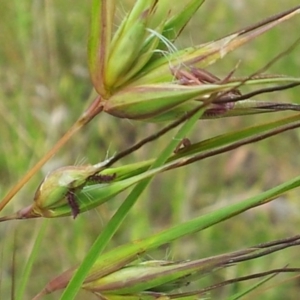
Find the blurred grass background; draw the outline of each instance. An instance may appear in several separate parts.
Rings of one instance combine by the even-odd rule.
[[[91,1],[52,0],[34,1],[0,0],[3,13],[0,20],[0,198],[4,196],[10,187],[43,155],[77,118],[86,105],[92,87],[87,68],[86,49]],[[135,207],[111,243],[111,248],[126,242],[144,237],[175,224],[242,199],[278,184],[299,174],[299,131],[292,131],[257,144],[246,146],[233,151],[157,177]],[[298,194],[297,190],[269,204],[250,211],[203,232],[175,243],[150,255],[156,259],[168,258],[177,260],[201,258],[296,234],[300,224]],[[92,211],[82,214],[75,220],[68,218],[50,220],[24,299],[29,299],[43,287],[47,281],[71,266],[80,262],[94,240],[126,195],[126,193]],[[2,213],[7,214],[30,204],[37,186],[49,170],[66,165],[98,162],[160,128],[163,124],[148,124],[117,119],[105,114],[99,116],[75,137],[28,183]],[[176,44],[181,47],[203,43],[222,36],[300,3],[296,0],[276,1],[249,1],[211,0],[205,3],[187,27]],[[21,278],[22,271],[43,220],[3,222],[0,227],[1,243],[0,257],[1,268],[0,299],[10,299],[14,280],[17,288]],[[218,77],[224,77],[233,69],[237,62],[242,60],[236,75],[247,75],[261,67],[272,57],[282,51],[299,36],[300,17],[295,18],[245,46],[210,68]],[[204,286],[220,280],[285,266],[300,267],[299,249],[295,248],[231,268],[201,280],[197,284]],[[279,118],[283,113],[278,114],[242,117],[199,122],[190,140],[196,141],[264,121]],[[300,279],[283,282],[288,276],[280,275],[271,283],[275,285],[255,299],[296,299],[300,289]],[[300,57],[299,48],[271,67],[270,72],[299,76]],[[172,137],[172,133],[149,145],[123,160],[122,164],[143,160],[155,156]],[[299,102],[299,89],[262,96],[264,100]],[[225,288],[212,295],[212,299],[222,299],[250,284],[243,283]],[[132,0],[119,1],[118,20],[122,17]],[[45,299],[59,299],[59,293],[45,297]],[[77,299],[92,299],[91,295],[82,294]],[[11,264],[15,252],[15,265]]]

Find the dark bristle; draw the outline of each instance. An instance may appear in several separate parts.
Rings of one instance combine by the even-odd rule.
[[[93,175],[88,179],[94,182],[101,183],[108,183],[115,179],[116,177],[116,173],[109,175],[101,174]]]
[[[69,206],[70,205],[72,212],[73,219],[75,219],[80,212],[80,209],[77,202],[76,203],[75,194],[72,192],[74,191],[69,191],[66,196],[68,201]]]

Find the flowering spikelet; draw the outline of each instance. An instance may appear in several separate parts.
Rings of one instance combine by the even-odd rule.
[[[241,81],[231,82],[221,80],[203,69],[225,56],[225,55],[284,21],[292,17],[300,11],[299,7],[270,18],[258,24],[236,32],[218,40],[180,50],[176,49],[172,43],[178,36],[186,24],[204,2],[204,0],[192,0],[182,3],[175,1],[170,7],[170,2],[166,0],[138,0],[113,34],[113,25],[115,10],[115,1],[101,0],[94,0],[92,14],[91,32],[89,42],[89,69],[94,86],[99,95],[97,101],[102,110],[117,117],[124,118],[142,120],[153,122],[174,120],[192,110],[194,106],[202,102],[208,104],[212,103],[220,94],[231,95],[230,102],[238,95],[230,94],[232,90],[241,85]],[[279,109],[270,106],[266,107],[254,101],[245,103],[241,101],[237,106],[237,110],[233,113],[226,113],[235,109],[235,103],[208,106],[208,112],[203,116],[211,118],[215,117],[275,111]],[[276,76],[267,78],[258,76],[250,81],[245,79],[243,84],[259,85],[282,82]],[[285,78],[285,82],[300,82],[295,78]],[[281,109],[291,109],[283,106]],[[213,80],[206,80],[209,76]]]

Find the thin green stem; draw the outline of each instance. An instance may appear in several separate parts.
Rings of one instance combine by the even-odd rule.
[[[38,255],[41,250],[40,248],[42,240],[45,234],[48,224],[49,220],[43,220],[37,235],[35,239],[34,240],[34,244],[32,250],[24,268],[21,278],[22,278],[20,285],[17,290],[16,300],[20,300],[24,299],[24,293],[27,286],[28,282],[33,266],[34,262],[35,262]]]

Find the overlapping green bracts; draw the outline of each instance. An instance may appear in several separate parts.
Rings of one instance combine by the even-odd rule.
[[[172,43],[178,36],[186,24],[204,2],[203,0],[180,1],[171,4],[166,0],[138,0],[123,20],[114,34],[112,32],[115,10],[114,1],[98,1],[94,0],[93,7],[91,33],[89,43],[89,64],[91,76],[96,90],[99,94],[99,105],[108,113],[118,117],[152,122],[173,120],[191,110],[195,106],[194,100],[205,102],[208,98],[212,103],[220,91],[224,93],[234,86],[250,84],[247,80],[230,84],[215,77],[213,81],[208,82],[194,75],[194,70],[201,70],[214,63],[230,52],[300,12],[300,8],[298,7],[236,32],[218,40],[184,49],[177,49]],[[253,100],[251,107],[245,106],[242,110],[238,109],[233,113],[226,113],[235,108],[235,104],[229,106],[225,104],[213,113],[209,113],[212,107],[208,107],[208,113],[203,115],[210,118],[234,115],[242,115],[256,112],[256,104]],[[251,80],[252,85],[260,85],[264,83],[259,77]],[[269,77],[271,83],[278,84],[277,77]],[[258,109],[257,112],[275,111],[275,109],[266,110]],[[297,78],[290,78],[289,82],[299,81]],[[182,72],[186,76],[180,76]]]
[[[98,113],[101,109],[117,117],[155,122],[176,120],[202,103],[206,105],[206,111],[202,116],[207,118],[250,114],[283,110],[299,110],[299,105],[245,100],[234,102],[240,97],[243,84],[253,86],[270,84],[279,86],[289,83],[300,83],[300,78],[271,76],[251,76],[243,80],[232,80],[230,73],[224,80],[198,67],[203,68],[221,58],[229,52],[246,43],[264,32],[299,13],[300,6],[215,41],[181,50],[177,50],[172,43],[189,20],[202,4],[204,0],[176,1],[170,6],[168,0],[138,0],[113,34],[113,29],[115,10],[115,1],[101,0],[94,0],[93,4],[88,54],[91,77],[99,96],[92,106],[100,109],[90,109]],[[48,175],[35,193],[35,204],[17,214],[15,218],[44,216],[53,217],[73,214],[74,218],[79,212],[95,207],[148,175],[143,174],[118,182],[118,173],[112,183],[100,177],[94,175],[102,170],[102,165],[97,166],[69,167],[56,170]],[[84,191],[89,182],[97,179],[99,184],[99,201],[93,201]],[[73,199],[79,195],[78,202]],[[227,98],[229,102],[221,101]],[[84,115],[84,121],[89,119]]]
[[[164,293],[183,287],[200,277],[221,267],[225,267],[227,263],[235,257],[242,256],[255,250],[242,251],[229,255],[222,255],[196,261],[172,262],[174,261],[157,261],[155,260],[132,264],[108,275],[85,283],[83,288],[93,292],[102,292],[102,293],[119,295],[134,294],[149,290],[153,292]]]
[[[165,50],[166,46],[162,41],[164,36],[168,39],[174,40],[186,24],[204,1],[188,1],[184,4],[175,4],[170,7],[169,1],[163,0],[159,1],[153,0],[138,0],[132,9],[123,20],[115,33],[110,40],[114,11],[114,1],[94,1],[93,8],[91,33],[89,45],[89,54],[90,70],[96,90],[104,97],[111,94],[118,88],[125,85],[147,64],[157,51]],[[104,84],[106,91],[101,88]],[[101,78],[95,74],[101,74]],[[104,52],[104,57],[100,57]],[[109,49],[109,55],[106,54]]]
[[[203,3],[203,0],[190,0],[183,3],[174,2],[171,7],[168,0],[138,0],[113,34],[113,28],[115,12],[115,2],[106,0],[94,0],[93,4],[88,54],[91,77],[99,96],[97,104],[105,111],[117,117],[149,121],[153,122],[175,120],[189,112],[203,102],[207,107],[204,117],[217,117],[258,113],[282,110],[299,110],[299,105],[245,100],[234,102],[240,96],[243,85],[256,85],[298,83],[300,78],[271,76],[253,76],[244,80],[232,80],[230,74],[223,81],[216,76],[202,69],[208,65],[225,56],[226,54],[300,12],[300,6],[215,41],[181,50],[177,50],[172,43],[189,20]],[[65,167],[51,172],[37,189],[34,199],[34,204],[18,213],[14,218],[45,217],[63,216],[72,214],[75,218],[78,213],[95,207],[139,181],[167,169],[167,165],[150,172],[144,171],[139,174],[120,180],[118,172],[107,177],[100,175],[106,163],[102,163],[93,166]],[[93,186],[97,186],[97,193],[93,197]],[[219,101],[228,98],[228,102]],[[97,201],[92,200],[96,197]]]
[[[223,268],[228,267],[240,262],[258,258],[289,247],[300,245],[300,236],[298,235],[285,239],[269,242],[244,249],[196,260],[188,261],[152,260],[140,261],[141,254],[148,252],[152,249],[164,245],[189,233],[196,232],[218,223],[245,210],[270,201],[279,190],[274,189],[258,199],[249,199],[242,202],[199,217],[182,224],[177,225],[150,237],[134,242],[123,245],[99,256],[97,262],[90,271],[81,287],[96,294],[103,299],[122,299],[117,297],[122,295],[125,299],[187,299],[184,297],[189,295],[189,299],[199,299],[192,296],[203,295],[205,290],[210,290],[200,286],[191,292],[183,293],[180,289],[204,276]],[[34,299],[36,300],[49,293],[65,288],[76,269],[74,266],[51,280],[46,286]],[[300,268],[284,269],[272,271],[274,274],[284,270],[298,273]],[[217,288],[218,285],[212,285],[211,290]],[[258,278],[267,274],[261,273]],[[299,177],[297,181],[299,186]]]
[[[1,217],[0,221],[5,221],[15,219],[22,219],[39,217],[52,218],[67,216],[71,216],[75,217],[80,213],[94,208],[113,198],[116,195],[135,184],[158,173],[185,165],[232,149],[251,142],[263,139],[288,130],[300,127],[299,114],[294,116],[228,133],[198,143],[192,144],[176,153],[172,155],[164,166],[152,170],[148,170],[154,160],[145,161],[119,167],[109,168],[104,168],[105,164],[110,160],[94,165],[82,166],[71,166],[60,168],[48,174],[36,191],[33,204],[12,215]]]
[[[141,120],[149,120],[153,122],[164,121],[170,121],[178,119],[201,104],[209,104],[206,112],[203,117],[206,118],[213,118],[234,115],[242,115],[269,112],[281,110],[300,110],[300,106],[297,104],[292,105],[283,103],[275,103],[251,100],[238,101],[235,103],[231,102],[219,104],[212,103],[214,98],[217,98],[222,91],[225,95],[229,95],[234,88],[239,86],[240,82],[228,82],[230,83],[216,84],[182,85],[176,84],[153,84],[128,87],[113,95],[109,100],[104,103],[105,110],[115,116],[122,118]],[[247,85],[263,85],[281,83],[300,83],[300,78],[284,77],[276,77],[272,78],[265,78],[250,80],[247,81]],[[232,95],[230,101],[236,96]]]

